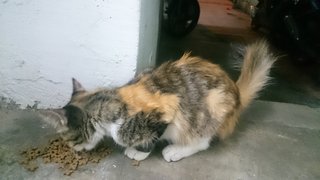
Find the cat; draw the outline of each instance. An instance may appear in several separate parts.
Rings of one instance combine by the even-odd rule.
[[[123,86],[111,89],[104,88],[93,91],[87,91],[77,80],[73,79],[73,91],[70,102],[61,109],[55,109],[39,110],[40,114],[44,119],[55,127],[64,140],[68,142],[68,145],[77,151],[92,150],[105,136],[110,137],[118,144],[126,148],[124,154],[132,159],[140,161],[148,157],[157,142],[163,139],[168,141],[169,145],[163,149],[162,154],[167,162],[176,161],[208,148],[211,140],[216,137],[222,140],[232,134],[237,123],[240,114],[250,103],[256,97],[258,92],[266,85],[269,79],[269,72],[276,59],[270,52],[267,41],[262,40],[247,46],[244,50],[241,74],[236,82],[230,79],[227,74],[219,66],[199,57],[192,57],[189,53],[185,53],[179,60],[166,62],[157,68],[145,71]]]

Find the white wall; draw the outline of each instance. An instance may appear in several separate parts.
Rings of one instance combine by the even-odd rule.
[[[39,107],[54,107],[64,105],[69,99],[71,92],[71,78],[76,77],[88,89],[92,89],[98,86],[117,86],[126,82],[134,76],[137,68],[137,59],[139,46],[145,47],[139,41],[139,35],[141,31],[140,20],[140,8],[143,4],[138,0],[21,0],[0,0],[0,97],[10,98],[23,107],[34,104],[34,101],[40,101]],[[146,54],[155,54],[155,49],[148,49]],[[151,57],[147,66],[152,65],[155,57]],[[156,39],[148,38],[148,43],[156,43]],[[142,25],[147,23],[142,17]],[[148,31],[158,30],[148,28]],[[158,18],[156,13],[154,19]],[[157,35],[157,33],[148,35]]]
[[[157,50],[158,41],[159,35],[158,35],[160,27],[159,28],[160,22],[160,17],[162,12],[160,6],[161,8],[161,0],[141,0],[140,13],[141,11],[140,18],[140,28],[139,49],[138,58],[137,71],[140,72],[144,69],[150,67],[154,66],[156,64]]]

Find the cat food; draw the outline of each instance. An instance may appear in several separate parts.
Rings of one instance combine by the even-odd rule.
[[[90,162],[93,163],[98,163],[101,159],[105,157],[111,153],[111,149],[104,147],[100,147],[90,152],[76,152],[71,148],[67,146],[61,138],[50,140],[49,144],[44,147],[34,147],[21,152],[23,158],[20,162],[21,165],[28,170],[34,172],[38,167],[36,160],[37,158],[41,158],[44,163],[55,163],[59,164],[59,168],[63,171],[65,175],[69,176],[81,166],[85,165]]]
[[[139,166],[140,165],[140,161],[134,160],[133,159],[131,165],[134,166]]]

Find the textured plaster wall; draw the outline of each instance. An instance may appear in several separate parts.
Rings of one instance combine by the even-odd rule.
[[[0,97],[10,98],[22,106],[31,105],[36,101],[40,102],[39,107],[54,107],[64,105],[69,99],[71,92],[71,78],[75,76],[88,90],[100,86],[117,86],[126,82],[134,76],[137,68],[138,50],[139,46],[143,47],[139,41],[139,35],[141,31],[140,20],[140,10],[142,1],[136,0],[54,0],[0,0]],[[146,54],[155,54],[154,50],[149,49],[152,53]],[[155,60],[150,60],[149,66]],[[152,39],[148,38],[151,44]]]

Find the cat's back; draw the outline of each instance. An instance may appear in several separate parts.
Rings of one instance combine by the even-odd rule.
[[[190,53],[185,53],[179,60],[173,61],[169,61],[163,64],[156,69],[148,70],[142,72],[125,86],[123,86],[127,89],[138,89],[152,93],[170,94],[174,94],[185,95],[192,91],[195,91],[195,89],[200,92],[215,88],[221,85],[228,86],[233,86],[234,83],[223,70],[219,66],[199,57],[191,56],[190,57]]]
[[[185,93],[189,90],[195,88],[200,90],[211,89],[223,84],[232,86],[234,83],[223,70],[219,66],[199,57],[191,56],[190,57],[190,53],[185,53],[179,60],[175,61],[170,61],[161,65],[161,66],[154,70],[142,76],[144,82],[149,89],[155,92],[160,91],[164,93]]]
[[[223,87],[223,89],[235,89],[235,86],[232,80],[230,80],[226,73],[217,65],[198,57],[192,57],[188,54],[184,54],[179,60],[166,62],[159,67],[153,70],[144,71],[126,85],[118,89],[118,93],[125,104],[127,104],[129,110],[129,114],[135,114],[141,111],[146,112],[151,112],[156,109],[158,110],[166,116],[164,119],[170,121],[180,107],[196,107],[200,104],[203,104],[208,96],[210,91],[217,88]]]

